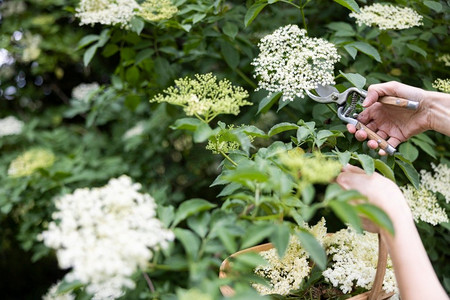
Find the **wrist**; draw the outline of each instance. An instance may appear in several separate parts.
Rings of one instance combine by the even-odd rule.
[[[426,120],[427,118],[428,129],[436,131],[446,135],[450,135],[450,126],[448,126],[448,122],[450,117],[450,94],[443,93],[430,91],[427,91],[424,98],[426,105]]]

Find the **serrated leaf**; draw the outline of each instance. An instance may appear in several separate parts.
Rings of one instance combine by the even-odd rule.
[[[333,0],[337,3],[345,7],[354,12],[358,12],[359,14],[360,10],[358,4],[353,0]]]
[[[269,131],[268,134],[269,138],[270,137],[279,133],[291,130],[296,130],[300,127],[298,125],[291,123],[285,122],[274,125]]]
[[[364,154],[357,154],[357,157],[363,168],[366,172],[369,175],[373,173],[375,169],[374,161],[373,158],[368,155]]]
[[[98,46],[99,45],[95,44],[91,46],[85,51],[85,52],[83,56],[83,60],[84,66],[88,66],[88,65],[92,59],[96,52],[98,48]]]
[[[170,128],[174,130],[181,129],[192,131],[195,131],[202,122],[198,119],[194,118],[180,118],[182,119],[178,119]]]
[[[368,203],[364,203],[356,206],[357,211],[362,214],[370,220],[376,224],[387,230],[392,234],[394,234],[394,228],[392,222],[388,216],[382,209],[377,206]]]
[[[266,3],[255,3],[249,8],[245,15],[244,20],[245,27],[248,27],[258,15],[262,10],[262,9],[269,4]]]
[[[290,229],[287,225],[283,224],[279,224],[279,225],[275,227],[274,231],[270,239],[271,242],[277,250],[278,255],[282,258],[284,255],[289,243],[290,235]]]
[[[348,151],[343,152],[339,152],[335,151],[334,153],[336,153],[338,157],[339,162],[344,166],[346,166],[349,162],[351,157],[351,153]]]
[[[209,138],[210,137],[215,134],[218,130],[213,130],[208,124],[201,122],[194,132],[193,137],[194,142],[199,143],[201,143],[207,141]]]
[[[261,100],[261,101],[259,104],[257,114],[266,112],[279,100],[282,94],[281,92],[276,92],[278,93],[272,93],[267,96]]]
[[[204,238],[208,232],[209,230],[209,225],[208,227],[211,217],[211,215],[207,212],[205,211],[200,213],[199,212],[198,216],[192,216],[187,219],[187,224],[189,227],[191,229],[202,238]]]
[[[220,46],[221,44],[221,52],[226,62],[232,69],[236,69],[239,64],[240,59],[240,55],[233,45],[225,41],[221,41]]]
[[[325,251],[318,241],[317,241],[311,233],[305,231],[301,231],[296,233],[301,243],[301,246],[308,252],[310,256],[321,270],[324,270],[326,266],[327,261],[327,257]]]
[[[233,39],[235,39],[236,36],[239,30],[239,27],[235,24],[230,22],[226,22],[223,28],[223,33]]]
[[[413,44],[406,44],[407,47],[411,50],[422,55],[423,57],[427,57],[427,52],[418,46]]]
[[[411,164],[401,160],[402,159],[396,159],[395,161],[396,163],[402,170],[406,176],[416,189],[419,189],[420,185],[420,176],[418,172],[416,170]]]
[[[249,125],[242,128],[242,131],[246,134],[252,136],[266,138],[268,137],[266,133],[260,129],[253,125]]]
[[[91,34],[92,35],[88,35],[84,36],[79,42],[78,41],[77,48],[80,49],[90,44],[95,41],[98,41],[100,37],[99,35],[95,35]]]
[[[375,159],[374,161],[375,167],[377,170],[381,172],[381,174],[395,182],[395,176],[393,170],[385,163],[381,160],[379,159]]]
[[[362,232],[362,224],[357,212],[357,210],[351,205],[346,202],[338,201],[330,201],[328,204],[336,215],[345,223],[349,224],[356,230],[360,233]]]
[[[378,50],[369,44],[364,42],[354,42],[350,44],[347,44],[351,46],[371,57],[375,59],[376,61],[381,62],[381,58],[379,53]]]
[[[196,198],[194,199],[188,200],[183,202],[178,208],[175,214],[174,220],[171,226],[172,227],[174,227],[180,223],[180,222],[193,215],[200,212],[212,209],[213,208],[217,206],[203,199],[200,199]]]
[[[399,152],[407,159],[412,162],[416,160],[419,154],[419,152],[417,148],[410,142],[408,141],[409,142],[402,143],[399,147]]]
[[[235,170],[230,174],[228,174],[223,178],[229,181],[236,182],[244,182],[248,180],[260,182],[266,182],[269,180],[269,176],[266,174],[260,171],[253,168],[247,168],[243,167]]]
[[[173,231],[176,237],[181,243],[182,244],[187,256],[189,260],[195,260],[197,257],[199,252],[200,246],[200,240],[198,236],[191,231],[186,229],[179,228],[175,228]]]
[[[426,153],[432,157],[436,159],[437,152],[436,151],[433,147],[433,146],[428,143],[414,137],[414,138],[411,139],[412,144],[413,143],[420,148]]]
[[[361,89],[364,88],[364,87],[366,83],[366,78],[359,74],[355,73],[343,73],[341,70],[340,73],[343,76],[356,87]]]
[[[130,22],[131,26],[131,30],[139,35],[142,31],[144,27],[145,23],[144,22],[141,18],[135,16],[135,17],[132,18]]]
[[[270,236],[274,230],[276,228],[271,224],[256,224],[251,226],[251,227],[247,229],[245,234],[242,238],[243,242],[241,246],[241,248],[247,248],[255,245],[259,243]]]
[[[441,3],[437,1],[424,1],[424,5],[425,5],[430,8],[439,13],[440,12],[442,11],[443,7]]]
[[[355,58],[357,54],[357,49],[352,46],[347,44],[348,45],[344,45],[344,49],[348,52],[353,59],[355,59]]]
[[[225,186],[222,190],[217,196],[218,197],[222,197],[230,195],[243,186],[239,183],[234,182]]]

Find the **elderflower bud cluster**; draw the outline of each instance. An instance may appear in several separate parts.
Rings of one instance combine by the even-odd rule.
[[[449,188],[450,184],[450,168],[447,164],[442,164],[436,165],[432,163],[431,166],[433,170],[433,173],[425,170],[421,170],[421,185],[427,189],[435,193],[440,193],[445,197],[446,203],[450,203],[450,192]]]
[[[437,79],[433,82],[432,86],[438,90],[446,93],[450,93],[450,78],[446,78],[448,79]]]
[[[75,16],[80,19],[80,25],[90,24],[93,25],[97,23],[105,25],[119,25],[123,28],[128,28],[131,20],[140,8],[139,4],[134,0],[81,0],[78,7],[77,6]]]
[[[299,288],[304,279],[309,276],[311,269],[308,252],[302,247],[301,243],[297,237],[292,235],[290,238],[286,252],[282,258],[279,257],[276,249],[274,248],[258,253],[269,263],[265,265],[257,267],[254,272],[258,275],[265,278],[269,281],[269,286],[254,283],[252,286],[262,295],[272,294],[287,295],[291,291]],[[322,218],[316,225],[307,229],[320,241],[322,241],[326,234],[325,219]]]
[[[377,234],[366,232],[359,234],[350,227],[339,231],[326,237],[324,243],[327,255],[331,256],[331,265],[322,273],[326,281],[330,282],[334,287],[338,287],[343,293],[349,293],[356,287],[361,287],[368,290],[372,287],[376,272],[376,268],[378,260],[378,239]],[[388,259],[387,267],[382,289],[389,293],[397,290],[392,261]]]
[[[138,15],[147,20],[155,22],[160,21],[165,19],[169,19],[175,15],[178,11],[178,8],[173,4],[171,0],[147,0],[141,4],[141,9]]]
[[[443,62],[446,67],[450,66],[450,54],[445,54],[438,57],[437,61],[442,62]]]
[[[331,182],[340,172],[343,166],[336,160],[328,158],[318,153],[311,156],[308,156],[295,149],[283,154],[280,157],[281,162],[302,182],[306,184],[312,183],[313,184],[319,183],[325,184]]]
[[[176,105],[182,106],[188,116],[202,116],[204,121],[209,122],[215,117],[220,114],[232,114],[237,115],[240,111],[240,106],[252,105],[252,103],[244,99],[248,98],[248,92],[242,88],[233,86],[230,81],[224,79],[217,82],[217,78],[210,73],[206,74],[196,74],[194,80],[188,77],[175,80],[175,85],[162,92],[167,95],[159,94],[149,102],[165,102]]]
[[[444,222],[448,222],[449,220],[447,215],[444,209],[440,206],[436,197],[432,192],[423,187],[416,189],[412,185],[408,185],[401,188],[404,196],[412,212],[413,217],[415,222],[422,221],[434,225]]]
[[[306,30],[300,28],[296,25],[287,25],[276,30],[271,34],[264,37],[258,45],[260,53],[251,64],[255,66],[255,77],[259,78],[259,82],[257,90],[264,89],[270,92],[282,92],[284,100],[292,100],[296,97],[303,98],[305,90],[310,90],[315,88],[319,85],[323,85],[334,84],[334,76],[333,74],[334,66],[340,59],[335,46],[324,39],[308,37]]]
[[[89,102],[92,97],[100,87],[98,83],[97,82],[94,82],[90,83],[82,83],[72,89],[72,99],[82,102]]]
[[[0,137],[11,135],[17,135],[21,133],[24,125],[24,123],[13,116],[9,116],[2,119],[0,119]]]
[[[388,29],[398,30],[411,28],[417,26],[423,25],[422,20],[422,16],[412,9],[407,7],[401,7],[390,4],[386,4],[374,3],[373,5],[362,7],[359,13],[353,12],[348,15],[356,19],[356,23],[360,26],[364,24],[368,26],[376,26],[383,30],[390,30]]]
[[[135,284],[130,278],[137,269],[144,269],[153,255],[154,251],[168,246],[168,242],[174,240],[174,233],[164,228],[163,224],[156,218],[156,204],[153,198],[147,194],[140,193],[141,185],[133,182],[128,176],[123,175],[118,178],[112,179],[103,187],[89,189],[85,188],[76,189],[73,193],[55,199],[56,212],[52,216],[53,220],[45,231],[39,236],[46,246],[55,249],[60,267],[66,269],[71,268],[64,280],[69,282],[77,280],[86,285],[88,293],[95,295],[95,299],[114,299],[121,296],[124,288],[134,288]]]
[[[45,169],[53,165],[55,158],[54,154],[50,150],[39,148],[35,148],[27,151],[20,155],[11,162],[8,171],[8,176],[13,177],[23,177],[28,176],[32,174],[37,170],[41,168]]]

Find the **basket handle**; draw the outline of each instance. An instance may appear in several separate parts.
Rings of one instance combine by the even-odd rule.
[[[382,288],[383,283],[386,271],[388,254],[387,246],[384,242],[380,233],[378,233],[378,257],[377,268],[374,282],[371,290],[368,296],[368,300],[378,300],[383,293]]]

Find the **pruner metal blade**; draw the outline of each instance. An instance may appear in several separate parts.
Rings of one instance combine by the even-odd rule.
[[[320,103],[335,103],[339,105],[345,104],[350,94],[356,93],[362,97],[366,97],[366,92],[355,87],[350,88],[341,93],[333,86],[328,85],[322,86],[324,85],[319,85],[315,90],[319,96],[315,95],[309,91],[306,91],[307,95],[312,99]]]

